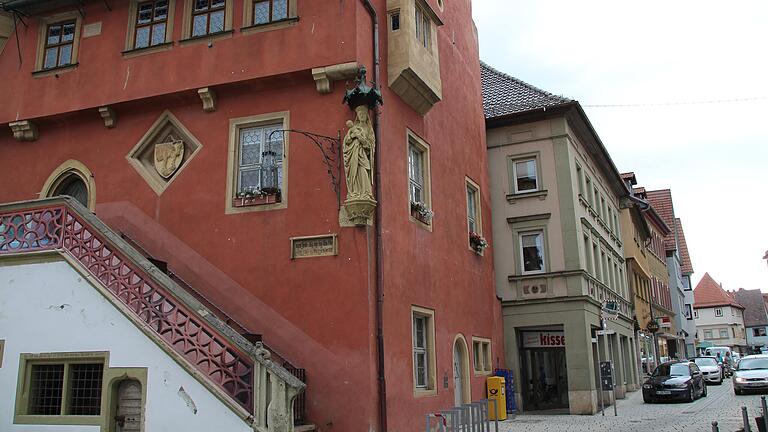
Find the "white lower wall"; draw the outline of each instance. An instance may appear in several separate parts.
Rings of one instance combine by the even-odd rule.
[[[148,367],[146,414],[144,426],[146,432],[160,432],[195,431],[208,432],[251,431],[250,427],[169,356],[130,321],[65,261],[5,266],[0,263],[0,338],[5,340],[5,351],[0,369],[0,431],[82,431],[95,432],[101,428],[90,426],[59,426],[13,425],[13,419],[20,353],[103,351],[110,351],[110,367]],[[197,407],[197,414],[193,413],[177,392],[182,386]]]

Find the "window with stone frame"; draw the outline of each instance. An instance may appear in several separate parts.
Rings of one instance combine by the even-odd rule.
[[[466,186],[467,206],[467,219],[469,232],[474,233],[481,234],[479,215],[479,192],[476,186],[475,186],[467,180]]]
[[[713,331],[711,330],[704,330],[704,338],[707,339],[713,339]]]
[[[474,368],[475,373],[480,374],[490,374],[492,370],[491,347],[491,343],[490,339],[482,338],[473,338],[472,342],[473,346]]]
[[[47,25],[43,50],[43,61],[41,69],[45,70],[60,67],[67,66],[73,63],[73,57],[75,46],[75,40],[77,24],[77,19],[68,19],[68,20],[52,23]]]
[[[728,338],[728,333],[727,329],[719,329],[719,338]]]
[[[545,271],[544,231],[533,231],[531,232],[524,232],[520,233],[520,254],[523,274],[537,273],[541,273]]]
[[[436,390],[435,334],[434,317],[434,310],[412,306],[412,344],[414,390],[417,395],[424,394],[433,394]]]
[[[236,193],[242,195],[247,194],[260,195],[258,194],[280,195],[282,185],[283,145],[283,126],[281,122],[267,125],[244,127],[239,129],[238,140],[238,151],[237,184]]]
[[[722,317],[723,315],[723,313],[722,308],[716,308],[714,311],[715,316],[718,317]]]
[[[25,369],[27,374],[25,378],[29,391],[27,403],[22,411],[24,415],[45,416],[97,416],[101,414],[101,402],[103,367],[103,363],[93,362],[47,361],[43,362],[29,362]]]
[[[146,48],[166,43],[166,34],[168,30],[169,8],[169,0],[151,0],[138,3],[136,7],[136,16],[134,25],[133,40],[133,49],[137,49]]]
[[[753,331],[753,336],[758,337],[762,337],[767,335],[765,327],[757,327],[752,329]]]
[[[409,145],[408,161],[409,187],[409,195],[411,202],[422,203],[425,201],[425,197],[424,152],[413,143]]]
[[[191,23],[191,32],[190,34],[192,38],[201,37],[212,34],[220,33],[226,30],[226,0],[193,0],[192,16]]]

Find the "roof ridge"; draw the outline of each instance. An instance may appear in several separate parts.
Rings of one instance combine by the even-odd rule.
[[[564,102],[572,102],[576,100],[561,95],[557,95],[542,89],[524,81],[518,78],[512,76],[493,67],[481,60],[480,61],[481,66],[487,68],[491,72],[496,74],[504,78],[509,79],[530,89],[538,92],[542,93],[547,96],[563,99]],[[498,105],[504,105],[502,104],[495,104]]]

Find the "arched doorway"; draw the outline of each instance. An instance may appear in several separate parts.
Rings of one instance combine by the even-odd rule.
[[[471,402],[470,385],[469,360],[468,349],[465,338],[460,334],[455,337],[453,348],[453,362],[454,384],[454,402],[456,406]]]
[[[74,160],[68,160],[59,166],[49,177],[46,181],[40,194],[40,198],[67,195],[72,197],[85,207],[93,211],[95,206],[95,184],[92,173],[85,165],[78,161]]]

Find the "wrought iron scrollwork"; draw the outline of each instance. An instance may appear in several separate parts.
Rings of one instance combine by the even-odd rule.
[[[333,189],[336,194],[337,202],[337,208],[341,209],[341,186],[340,182],[342,165],[341,140],[341,131],[339,130],[336,137],[332,137],[295,129],[282,129],[271,132],[269,136],[269,141],[271,142],[274,134],[291,132],[299,134],[309,139],[315,144],[322,154],[323,162],[331,179]]]

